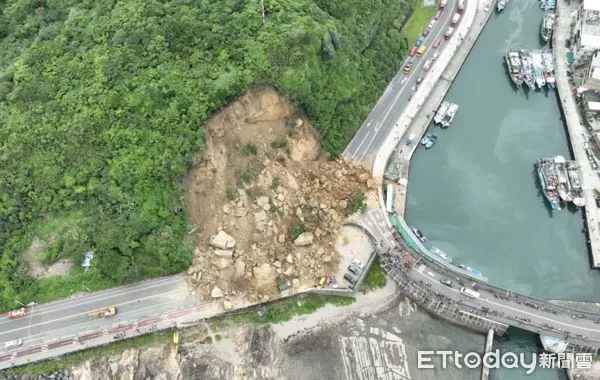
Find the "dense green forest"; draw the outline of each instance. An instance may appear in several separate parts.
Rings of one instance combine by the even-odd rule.
[[[205,120],[216,111],[254,85],[271,84],[303,108],[323,137],[323,145],[333,156],[342,150],[397,70],[409,47],[399,31],[412,11],[410,1],[393,0],[0,0],[0,308],[12,307],[19,303],[67,295],[71,292],[97,288],[183,270],[192,260],[181,182],[203,149]],[[95,250],[92,271],[85,273],[75,264],[70,276],[37,281],[28,275],[24,255],[34,236],[48,236],[49,232],[59,233],[40,258],[47,264],[68,257],[81,264],[84,251]]]

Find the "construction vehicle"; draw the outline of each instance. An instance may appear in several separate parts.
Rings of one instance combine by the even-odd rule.
[[[27,315],[27,309],[25,308],[19,308],[21,309],[16,309],[8,312],[8,318],[10,319],[14,319],[23,317]]]
[[[117,312],[117,310],[115,306],[111,306],[106,308],[95,310],[88,312],[88,316],[91,317],[105,317],[114,316]]]

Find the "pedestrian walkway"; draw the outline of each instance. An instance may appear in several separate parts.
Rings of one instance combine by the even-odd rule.
[[[558,95],[564,115],[575,160],[579,162],[582,179],[582,184],[585,201],[585,218],[587,225],[588,242],[591,252],[591,267],[600,269],[600,209],[596,206],[595,189],[600,189],[600,178],[591,166],[586,154],[585,143],[592,137],[590,132],[585,128],[574,97],[567,73],[569,69],[567,58],[566,40],[570,38],[571,33],[572,11],[576,10],[577,4],[563,0],[559,4],[559,9],[556,27],[553,34],[553,43],[556,66],[555,73]]]

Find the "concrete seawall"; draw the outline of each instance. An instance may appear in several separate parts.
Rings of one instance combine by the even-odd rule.
[[[494,12],[493,3],[487,13],[484,10],[487,1],[480,1],[470,29],[463,37],[462,43],[456,52],[440,78],[434,86],[419,112],[414,118],[411,127],[411,132],[417,136],[419,141],[425,133],[437,109],[442,102],[478,38],[490,17]],[[407,194],[408,179],[410,167],[410,161],[419,144],[414,144],[411,148],[400,154],[400,161],[401,165],[399,186],[396,195],[397,199],[397,207],[396,211],[399,216],[403,216],[405,211]]]

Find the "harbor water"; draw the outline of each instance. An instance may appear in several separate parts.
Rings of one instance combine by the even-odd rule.
[[[492,16],[447,95],[446,100],[459,104],[460,108],[452,124],[447,130],[432,128],[439,140],[431,150],[418,149],[412,159],[405,217],[409,224],[420,229],[432,244],[447,252],[457,262],[467,264],[482,271],[494,285],[543,299],[567,299],[600,302],[600,272],[590,269],[581,211],[567,209],[551,211],[541,192],[539,180],[534,169],[536,159],[558,155],[571,158],[566,134],[554,92],[518,90],[510,82],[503,54],[510,48],[540,49],[543,45],[540,29],[543,13],[537,0],[510,1],[502,13]],[[500,350],[530,353],[541,349],[537,336],[514,328]],[[492,379],[563,379],[564,371],[538,371],[530,376],[519,370],[492,370]]]

